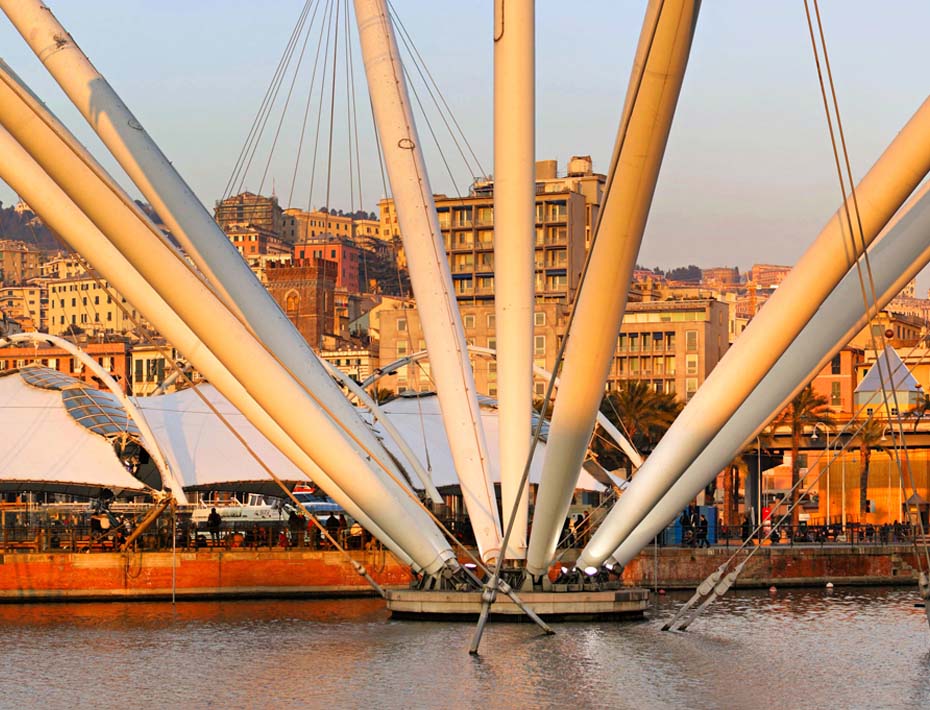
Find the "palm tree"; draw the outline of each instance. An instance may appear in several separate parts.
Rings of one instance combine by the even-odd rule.
[[[799,499],[800,463],[799,451],[800,447],[800,441],[806,427],[811,427],[819,423],[829,427],[833,425],[833,416],[825,397],[815,393],[809,383],[774,420],[773,427],[786,426],[790,427],[792,450],[792,473],[791,477],[792,491],[791,495],[792,517],[792,526],[796,528],[798,524],[800,511],[797,504]]]
[[[866,506],[871,454],[873,449],[882,449],[879,443],[884,437],[884,423],[874,418],[865,420],[856,435],[859,446],[860,469],[859,502],[860,515],[864,515],[867,511]]]
[[[607,393],[601,403],[601,411],[610,421],[627,434],[633,444],[639,451],[647,452],[652,450],[670,426],[684,406],[674,395],[656,391],[648,382],[636,380],[622,382],[620,387]],[[610,460],[611,452],[605,450],[598,439],[595,443],[595,451],[600,459]],[[622,456],[625,462],[628,480],[632,475],[632,462]]]

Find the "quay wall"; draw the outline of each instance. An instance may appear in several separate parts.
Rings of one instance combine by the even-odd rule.
[[[236,549],[165,552],[10,552],[0,555],[0,602],[159,599],[171,598],[173,578],[177,598],[297,597],[371,595],[372,589],[339,552],[292,550],[240,550]],[[750,587],[824,585],[827,581],[839,585],[915,584],[918,564],[911,547],[904,545],[878,545],[857,547],[764,547],[750,560],[735,586]],[[722,547],[698,549],[668,547],[644,551],[623,570],[624,585],[663,589],[693,588],[731,556],[733,550]],[[387,552],[351,552],[379,584],[387,588],[405,588],[411,579],[409,570]]]
[[[829,582],[848,585],[911,585],[916,583],[919,568],[911,545],[883,545],[839,546],[765,546],[748,561],[734,586],[746,588],[772,586],[821,586]],[[688,589],[694,588],[731,556],[735,549],[722,547],[698,548],[663,547],[656,550],[649,548],[632,560],[623,571],[624,583],[633,586]]]
[[[211,550],[207,551],[152,552],[30,553],[15,552],[0,555],[0,601],[36,601],[156,599],[171,599],[173,583],[178,598],[347,596],[373,594],[372,589],[339,552],[288,550]],[[375,581],[385,587],[409,585],[410,571],[388,552],[358,552],[351,556],[363,565]]]

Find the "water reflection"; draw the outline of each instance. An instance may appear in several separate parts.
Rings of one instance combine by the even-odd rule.
[[[676,596],[661,598],[650,619],[641,623],[561,624],[555,637],[541,637],[532,625],[492,625],[487,632],[480,659],[466,655],[472,625],[390,621],[380,600],[219,602],[109,604],[0,606],[4,674],[0,678],[0,708],[93,706],[97,707],[269,707],[290,703],[313,707],[380,707],[501,706],[649,708],[872,707],[930,707],[930,634],[923,610],[915,608],[914,590],[837,589],[832,593],[820,590],[734,593],[715,605],[685,633],[663,633],[658,629],[684,599]]]

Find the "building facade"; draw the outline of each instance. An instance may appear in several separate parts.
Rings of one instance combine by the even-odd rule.
[[[266,269],[267,287],[269,292],[311,347],[321,348],[324,336],[334,333],[334,295],[336,276],[336,265],[329,260],[304,259],[290,264],[282,265],[268,264]]]
[[[41,253],[23,242],[8,240],[0,240],[0,284],[7,285],[20,285],[31,279],[38,277],[40,272]]]
[[[92,386],[102,388],[100,381],[84,364],[62,349],[45,345],[34,346],[30,344],[22,347],[9,347],[0,349],[0,372],[24,367],[31,364],[38,364],[72,376]],[[116,380],[125,392],[129,392],[130,348],[126,341],[104,343],[86,342],[79,342],[78,346],[91,357]]]
[[[116,334],[120,335],[133,333],[140,326],[147,329],[152,328],[128,301],[112,288],[106,280],[94,278],[88,274],[48,282],[47,331],[55,335],[78,333],[86,333],[90,335]]]
[[[283,236],[283,212],[275,196],[267,197],[248,192],[244,192],[215,203],[215,219],[225,233],[229,234],[229,228],[251,226],[280,240]]]
[[[618,336],[615,355],[608,378],[608,387],[614,387],[627,380],[648,381],[656,391],[673,394],[685,402],[691,398],[728,349],[728,305],[714,299],[701,300],[630,303],[624,316],[621,331]]]

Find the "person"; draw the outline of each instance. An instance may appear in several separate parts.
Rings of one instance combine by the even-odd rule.
[[[330,513],[325,522],[324,525],[330,537],[337,540],[338,532],[338,528],[339,524],[336,516],[332,513]]]
[[[701,514],[698,521],[697,534],[697,547],[709,547],[708,534],[708,522],[705,516]]]
[[[222,518],[215,507],[213,507],[207,519],[207,528],[210,533],[213,546],[219,544],[219,533],[222,521]]]
[[[305,524],[303,518],[297,510],[291,510],[288,521],[288,525],[290,532],[293,546],[298,547],[302,547],[304,542],[303,538],[304,536]]]
[[[751,517],[748,512],[744,517],[742,524],[741,532],[742,536],[742,540],[745,542],[749,541],[752,535],[752,524]]]
[[[348,527],[346,519],[342,513],[340,513],[337,520],[337,534],[336,538],[340,545],[345,546],[346,542],[346,534]]]

